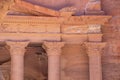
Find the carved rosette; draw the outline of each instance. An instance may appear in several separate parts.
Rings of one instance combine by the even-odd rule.
[[[11,56],[12,55],[23,55],[24,56],[25,51],[25,49],[26,51],[25,46],[26,48],[29,43],[29,41],[8,41],[6,42],[9,48]]]
[[[90,42],[86,42],[85,44],[87,51],[88,56],[101,56],[102,51],[104,48],[106,44],[107,43],[96,43]]]
[[[99,24],[90,24],[92,25],[88,25],[88,33],[101,33],[101,25]]]
[[[61,55],[61,49],[64,45],[64,42],[44,42],[43,45],[43,47],[46,51],[48,55],[48,56]]]

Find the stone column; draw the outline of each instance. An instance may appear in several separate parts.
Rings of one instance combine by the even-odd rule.
[[[9,47],[10,51],[11,59],[11,78],[10,76],[11,80],[24,80],[24,60],[25,48],[28,44],[30,42],[26,41],[24,42],[14,41],[8,41],[6,42]]]
[[[87,48],[87,52],[89,59],[89,75],[90,79],[88,80],[102,80],[102,69],[101,58],[101,54],[104,47],[105,47],[105,43],[94,43],[90,42],[92,43],[89,42],[87,43],[85,43],[85,44]]]
[[[64,43],[62,42],[44,42],[44,46],[43,46],[46,50],[48,57],[48,80],[60,80],[60,61],[61,49],[64,45]]]

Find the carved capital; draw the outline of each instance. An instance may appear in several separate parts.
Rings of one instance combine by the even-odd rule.
[[[98,43],[90,42],[86,42],[85,45],[87,49],[87,52],[88,56],[101,56],[102,51],[106,44],[107,43]]]
[[[6,42],[9,48],[11,56],[12,55],[24,55],[26,49],[24,48],[27,47],[27,46],[29,42],[30,41],[8,41]]]
[[[43,45],[43,47],[46,51],[48,55],[48,56],[55,55],[60,55],[61,51],[61,49],[64,45],[64,42],[44,42]]]

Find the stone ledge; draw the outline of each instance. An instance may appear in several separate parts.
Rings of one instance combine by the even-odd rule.
[[[45,17],[31,16],[7,16],[2,20],[4,21],[0,22],[1,23],[13,23],[28,24],[43,24],[41,23],[50,24],[64,24],[62,23],[67,24],[104,24],[105,22],[109,22],[108,21],[111,17],[112,16],[101,15],[103,16],[98,15],[100,16],[92,15],[93,16],[89,15],[85,15],[87,16],[72,16],[68,18],[66,17]]]

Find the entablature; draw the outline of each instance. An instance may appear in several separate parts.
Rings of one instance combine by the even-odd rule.
[[[61,40],[65,42],[72,43],[88,41],[95,41],[99,42],[102,41],[102,37],[101,26],[111,18],[111,16],[80,16],[62,17],[45,17],[27,16],[6,16],[0,24],[0,39],[1,41],[12,40],[30,40],[32,42],[39,42],[48,40],[53,41],[61,41]]]

